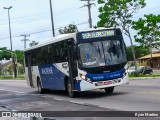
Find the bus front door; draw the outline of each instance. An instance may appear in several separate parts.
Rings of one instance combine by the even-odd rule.
[[[27,62],[28,60],[28,71],[29,83],[32,88],[33,86],[33,81],[32,76],[32,72],[31,59],[31,54],[28,54],[27,60],[28,58]]]
[[[68,88],[68,92],[70,96],[70,97],[74,97],[75,95],[74,83],[76,80],[77,74],[78,76],[77,67],[77,61],[75,55],[76,57],[75,53],[76,55],[75,50],[75,45],[73,41],[73,39],[69,39],[71,40],[68,40],[68,57],[69,71],[69,77],[70,87],[72,88]]]

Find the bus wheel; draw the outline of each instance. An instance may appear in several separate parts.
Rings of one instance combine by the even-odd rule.
[[[72,98],[76,97],[75,96],[75,91],[74,93],[73,89],[71,85],[71,83],[68,79],[67,83],[67,87],[68,95]]]
[[[44,93],[44,89],[42,87],[40,79],[37,80],[37,85],[38,91],[41,95],[42,94]]]
[[[106,93],[113,93],[114,89],[114,87],[109,87],[104,89]]]

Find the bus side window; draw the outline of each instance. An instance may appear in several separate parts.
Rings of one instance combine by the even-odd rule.
[[[52,55],[53,63],[67,62],[67,43],[64,41],[60,41],[62,42],[59,42],[52,44]]]
[[[36,66],[36,49],[34,50],[32,50],[31,55],[31,66]]]
[[[28,67],[28,54],[30,53],[26,53],[24,54],[25,56],[25,66]]]
[[[64,45],[64,49],[63,47],[64,55],[63,53],[64,61],[67,62],[68,61],[68,57],[67,46],[67,42],[65,40]]]
[[[59,41],[56,46],[56,53],[57,61],[55,62],[60,63],[61,60],[59,59],[61,59],[60,54],[61,50],[60,52],[60,46],[61,48]]]
[[[57,60],[56,55],[56,43],[52,44],[52,51],[53,57],[52,55],[53,62],[54,64]]]
[[[57,43],[55,43],[52,45],[53,49],[53,55],[54,63],[59,63],[60,61],[60,45],[58,41]]]
[[[53,52],[52,45],[49,45],[48,48],[48,53],[47,51],[48,58],[47,63],[52,64],[53,62]]]
[[[67,44],[63,41],[61,42],[60,53],[60,58],[61,58],[60,62],[67,62]]]
[[[37,55],[36,59],[37,57],[37,65],[41,65],[42,64],[41,57],[41,48],[38,48],[36,54],[37,52],[36,56]]]
[[[47,63],[47,58],[46,60],[47,56],[47,46],[45,46],[41,48],[40,53],[40,58],[41,64],[43,64]]]

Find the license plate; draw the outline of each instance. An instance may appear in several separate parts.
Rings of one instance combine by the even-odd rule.
[[[108,85],[112,84],[112,81],[107,81],[103,82],[104,85]]]
[[[103,82],[97,82],[96,84],[99,86],[108,85],[112,84],[112,81],[105,81]]]

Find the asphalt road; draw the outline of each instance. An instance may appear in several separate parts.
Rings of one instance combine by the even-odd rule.
[[[142,80],[131,80],[129,85],[122,86],[118,87],[116,87],[114,93],[109,95],[108,95],[103,91],[105,90],[99,90],[91,91],[80,93],[79,94],[77,98],[69,98],[65,91],[53,91],[49,92],[46,94],[41,95],[37,93],[37,89],[28,87],[25,80],[0,80],[0,106],[9,110],[34,111],[88,111],[142,111],[160,111],[160,79],[144,79]]]

